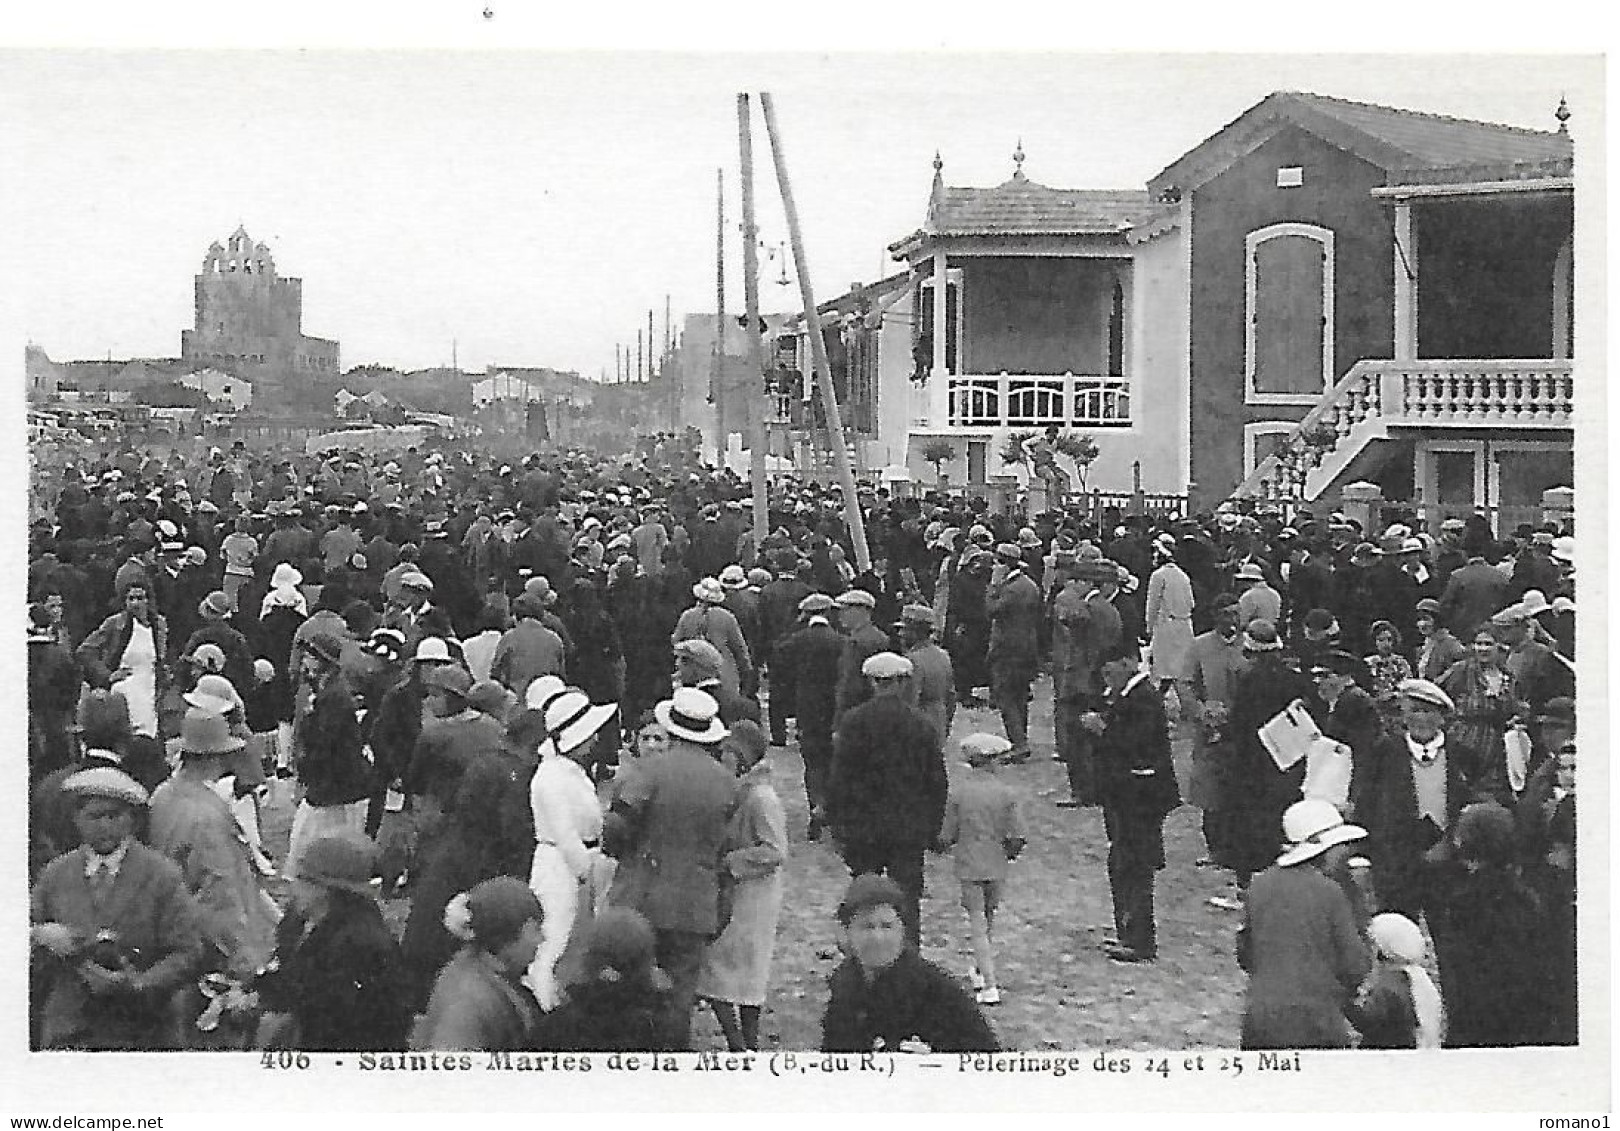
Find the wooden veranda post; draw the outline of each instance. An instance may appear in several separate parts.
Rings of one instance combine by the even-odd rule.
[[[823,401],[836,469],[844,500],[845,513],[855,551],[857,571],[864,572],[870,569],[870,556],[856,492],[854,476],[844,435],[820,319],[813,291],[796,207],[786,166],[785,155],[770,93],[762,92],[760,98],[798,277],[806,327],[809,336],[816,380]]]

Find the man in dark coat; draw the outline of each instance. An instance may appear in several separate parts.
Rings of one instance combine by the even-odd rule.
[[[1475,631],[1495,613],[1508,604],[1509,582],[1498,569],[1487,563],[1483,554],[1470,557],[1465,565],[1451,573],[1440,598],[1442,623],[1460,640],[1471,639]]]
[[[791,667],[779,664],[778,643],[796,630],[799,604],[811,591],[810,586],[797,576],[797,555],[791,551],[780,551],[771,560],[776,576],[762,588],[758,600],[760,624],[761,659],[768,664],[770,689],[768,708],[770,741],[774,746],[786,745],[786,719],[794,714],[795,695]]]
[[[888,635],[873,624],[875,598],[865,589],[851,588],[835,599],[839,617],[846,639],[840,665],[836,699],[834,725],[852,708],[870,697],[869,687],[862,675],[862,666],[866,659],[890,648]]]
[[[1334,650],[1323,654],[1309,672],[1316,685],[1317,697],[1323,711],[1320,724],[1323,734],[1347,746],[1351,752],[1352,770],[1347,804],[1342,813],[1350,821],[1359,811],[1359,802],[1377,776],[1374,760],[1380,752],[1383,736],[1383,723],[1377,706],[1366,688],[1371,682],[1365,661],[1346,652]]]
[[[835,602],[824,594],[807,594],[797,606],[804,626],[780,640],[772,660],[773,670],[791,671],[798,739],[804,766],[804,782],[809,813],[808,840],[818,840],[825,823],[825,792],[833,751],[833,726],[839,670],[846,640],[827,621]]]
[[[1515,561],[1508,587],[1508,596],[1515,601],[1521,599],[1526,591],[1534,589],[1548,595],[1556,591],[1562,575],[1559,563],[1551,557],[1554,535],[1548,531],[1538,531],[1532,534],[1530,543],[1520,552]]]
[[[975,688],[989,683],[986,659],[989,633],[989,621],[985,608],[985,595],[994,555],[971,547],[950,574],[946,629],[946,646],[951,655],[959,705],[965,707],[984,706],[974,695]]]
[[[838,725],[826,802],[826,817],[852,875],[885,872],[905,893],[906,904],[901,910],[912,947],[919,946],[924,853],[935,841],[941,828],[948,786],[940,740],[928,718],[908,702],[913,665],[904,656],[881,651],[864,661],[861,672],[872,684],[872,699],[851,709]]]
[[[1333,593],[1333,574],[1326,559],[1320,555],[1320,544],[1315,540],[1296,539],[1290,543],[1287,582],[1288,633],[1290,641],[1297,642],[1303,634],[1305,617],[1312,609],[1332,607]]]
[[[1060,562],[1054,568],[1058,571],[1060,588],[1052,603],[1052,666],[1054,697],[1054,733],[1058,756],[1067,768],[1071,797],[1057,804],[1067,809],[1098,804],[1093,736],[1079,724],[1080,717],[1099,706],[1104,688],[1100,666],[1110,657],[1127,652],[1119,614],[1109,599],[1118,587],[1118,568],[1111,562],[1099,559],[1068,566]]]
[[[690,1044],[690,1013],[704,952],[721,928],[719,882],[730,822],[736,807],[736,781],[714,755],[725,732],[713,697],[697,689],[679,688],[654,711],[671,740],[666,750],[641,760],[613,803],[603,823],[603,850],[620,861],[607,898],[610,904],[639,911],[654,929],[657,961],[672,983],[670,1006],[672,1047],[684,1051]]]
[[[721,721],[728,727],[741,719],[760,723],[761,713],[758,702],[725,685],[722,678],[723,660],[718,649],[708,641],[700,638],[693,638],[674,644],[675,670],[675,683],[680,686],[700,688],[713,697],[719,705]]]
[[[1309,679],[1284,663],[1281,643],[1273,623],[1258,619],[1245,628],[1242,647],[1251,666],[1237,678],[1230,723],[1233,745],[1229,782],[1231,803],[1228,847],[1240,890],[1246,891],[1251,875],[1270,866],[1278,854],[1283,812],[1300,797],[1306,765],[1303,758],[1287,771],[1281,771],[1258,737],[1258,730],[1295,700],[1309,701],[1315,692]],[[1214,906],[1235,910],[1229,903],[1211,901]]]
[[[1154,874],[1165,866],[1162,822],[1180,803],[1162,698],[1134,654],[1117,654],[1104,661],[1101,671],[1109,693],[1104,710],[1082,716],[1082,725],[1097,735],[1096,761],[1097,781],[1109,843],[1108,872],[1113,902],[1116,936],[1105,951],[1112,960],[1129,963],[1151,961],[1158,954],[1153,903]]]
[[[1007,737],[1014,747],[1007,760],[1017,762],[1029,759],[1028,717],[1031,686],[1039,665],[1038,641],[1042,607],[1040,587],[1028,576],[1019,546],[1008,543],[997,547],[998,562],[986,593],[986,609],[990,619],[989,657],[992,699],[1001,716]]]
[[[1432,880],[1425,859],[1442,842],[1472,795],[1468,775],[1478,759],[1477,753],[1448,740],[1443,724],[1455,707],[1446,692],[1426,680],[1411,679],[1401,685],[1402,726],[1400,732],[1385,737],[1374,757],[1375,777],[1359,797],[1359,823],[1368,830],[1367,848],[1373,867],[1373,883],[1382,909],[1401,913],[1415,921],[1428,905]]]

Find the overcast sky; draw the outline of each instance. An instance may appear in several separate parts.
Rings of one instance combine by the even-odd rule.
[[[922,224],[936,148],[952,185],[992,185],[1007,178],[1020,137],[1030,178],[1057,187],[1134,188],[1273,90],[1294,89],[1537,128],[1552,128],[1559,94],[1569,92],[1578,147],[1601,120],[1595,64],[1563,57],[1492,58],[1157,55],[665,55],[620,53],[200,52],[0,52],[1,140],[14,177],[7,186],[5,277],[24,286],[10,297],[23,334],[57,359],[178,355],[180,329],[193,325],[192,282],[208,244],[241,225],[271,246],[279,272],[304,279],[304,332],[340,340],[344,367],[371,361],[409,369],[449,363],[454,338],[462,367],[544,365],[612,374],[615,343],[632,344],[651,307],[661,337],[666,292],[677,316],[714,308],[715,168],[726,168],[729,309],[743,303],[738,229],[736,92],[774,93],[819,300],[894,269],[884,247]],[[762,120],[755,106],[755,161],[762,234],[772,245],[787,237]],[[765,262],[764,308],[798,309],[798,289],[778,286],[779,265]]]

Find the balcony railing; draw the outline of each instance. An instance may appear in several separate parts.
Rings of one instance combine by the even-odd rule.
[[[1241,495],[1264,494],[1316,498],[1369,442],[1387,438],[1391,427],[1474,427],[1567,429],[1573,427],[1573,367],[1568,360],[1507,360],[1445,359],[1400,361],[1366,360],[1357,363],[1304,417],[1289,438],[1289,444],[1311,435],[1329,439],[1314,467],[1288,466],[1274,455],[1262,460],[1234,493]]]
[[[1130,425],[1130,402],[1129,381],[1122,377],[1072,374],[1050,375],[1009,374],[1005,371],[996,375],[953,375],[948,377],[948,424],[955,427],[1036,428],[1054,425],[1061,427],[1125,427]]]

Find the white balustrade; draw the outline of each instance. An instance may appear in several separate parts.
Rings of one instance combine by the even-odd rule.
[[[1086,375],[1012,374],[1005,371],[992,375],[948,375],[948,424],[957,427],[1030,428],[1128,426],[1130,422],[1129,381],[1123,378]]]
[[[1442,360],[1365,360],[1358,363],[1302,418],[1293,436],[1312,433],[1325,424],[1336,437],[1309,478],[1329,481],[1365,443],[1388,434],[1388,427],[1460,427],[1571,428],[1573,424],[1573,363],[1561,360]],[[1285,493],[1305,476],[1272,456],[1262,461],[1238,489],[1239,494],[1268,490]]]

